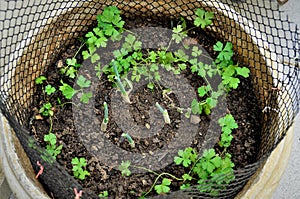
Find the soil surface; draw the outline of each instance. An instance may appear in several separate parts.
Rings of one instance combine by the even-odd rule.
[[[123,177],[117,167],[120,160],[126,156],[130,158],[132,154],[138,154],[134,164],[149,166],[153,169],[159,168],[157,172],[168,172],[176,176],[181,176],[184,172],[184,167],[176,166],[172,161],[178,150],[183,148],[189,138],[187,145],[194,147],[200,152],[205,141],[208,130],[213,122],[212,116],[201,115],[199,118],[195,116],[191,128],[182,122],[190,123],[189,119],[185,118],[183,114],[179,113],[177,108],[181,105],[182,100],[173,91],[167,92],[164,85],[156,84],[152,92],[145,85],[137,88],[130,94],[131,104],[123,104],[118,98],[119,94],[109,80],[104,75],[92,87],[94,91],[93,105],[75,104],[76,100],[70,103],[58,92],[49,99],[55,106],[54,111],[52,132],[57,136],[58,143],[63,145],[62,153],[57,156],[57,161],[72,175],[71,159],[75,157],[85,157],[88,163],[86,168],[91,174],[78,182],[86,189],[93,191],[98,194],[105,190],[109,191],[109,196],[113,198],[136,198],[150,189],[156,176],[151,173],[137,170],[141,173],[134,173],[129,177]],[[234,137],[229,151],[232,155],[235,168],[241,168],[256,161],[259,145],[259,138],[262,124],[261,111],[254,93],[251,78],[242,78],[239,87],[228,94],[225,101],[226,107],[225,113],[231,113],[240,127],[232,132]],[[38,111],[45,101],[41,85],[37,90],[32,108],[32,118],[39,118],[32,121],[31,130],[34,137],[42,146],[47,145],[43,140],[44,135],[49,133],[50,121],[48,117],[40,118]],[[61,78],[65,82],[73,85],[75,80],[68,79],[59,73],[60,66],[67,58],[71,58],[76,52],[80,45],[79,41],[68,47],[66,51],[61,54],[45,75],[48,83],[59,89]],[[212,46],[216,41],[203,32],[191,32],[191,39],[184,42],[191,43],[198,43],[205,48],[208,53],[213,56]],[[141,19],[133,21],[126,20],[126,29],[149,26],[170,27],[170,20],[160,21],[146,19]],[[186,70],[183,74],[194,91],[200,86],[205,84],[204,80]],[[103,117],[103,101],[108,102],[109,110],[109,121],[106,132],[100,132],[100,127]],[[155,107],[156,102],[167,108],[172,124],[164,124],[162,116]],[[132,135],[136,147],[131,147],[126,139],[120,135],[125,132]],[[192,129],[194,137],[188,138],[181,129]],[[180,183],[172,180],[171,191],[179,190]],[[80,71],[86,77],[90,77],[88,72]],[[131,119],[134,126],[127,122],[127,118]],[[59,105],[57,101],[58,97],[64,105]],[[177,80],[172,80],[174,89]],[[82,60],[78,52],[77,59]],[[176,143],[172,143],[174,139],[178,139]],[[122,150],[122,153],[117,150]]]

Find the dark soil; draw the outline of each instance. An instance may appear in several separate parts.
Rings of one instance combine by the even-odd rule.
[[[183,132],[179,132],[182,127],[182,121],[186,120],[184,116],[178,112],[176,108],[168,106],[171,102],[176,106],[180,105],[180,99],[172,92],[163,97],[162,91],[163,86],[156,84],[152,92],[144,86],[138,88],[129,96],[132,102],[127,111],[122,111],[113,116],[112,106],[109,110],[109,124],[105,133],[99,132],[103,116],[103,102],[106,101],[110,108],[119,93],[115,94],[113,85],[103,76],[93,88],[95,89],[93,106],[79,104],[78,108],[70,103],[61,106],[55,105],[52,132],[56,134],[59,144],[63,145],[62,153],[57,158],[58,163],[65,167],[72,176],[72,169],[71,160],[75,157],[86,157],[88,164],[86,168],[91,174],[85,180],[79,181],[84,188],[93,191],[98,194],[107,189],[111,198],[136,198],[149,189],[155,179],[155,175],[150,173],[135,173],[128,177],[123,177],[117,167],[117,163],[120,158],[125,158],[118,152],[106,159],[97,155],[103,153],[111,154],[104,146],[105,142],[100,135],[104,136],[113,145],[124,150],[125,156],[129,152],[140,155],[141,159],[137,159],[135,164],[160,168],[157,172],[161,171],[168,172],[176,176],[180,176],[185,172],[183,168],[172,163],[164,165],[172,160],[178,149],[184,147],[175,144],[173,153],[159,154],[158,162],[149,162],[157,159],[143,159],[143,154],[152,154],[168,145],[176,136],[185,139]],[[232,132],[234,137],[229,151],[232,155],[235,168],[241,168],[256,161],[259,145],[259,138],[262,124],[261,111],[254,93],[251,78],[242,79],[238,89],[231,91],[226,98],[227,108],[226,113],[231,113],[240,127]],[[50,68],[46,74],[48,83],[59,89],[60,80],[73,84],[72,80],[62,77],[59,72],[59,63],[65,63],[66,58],[73,57],[81,42],[77,42],[67,48]],[[193,126],[196,131],[189,144],[201,151],[199,147],[204,141],[213,118],[201,114],[201,122]],[[32,133],[37,141],[44,147],[43,136],[49,132],[50,120],[46,118],[33,121],[31,127]],[[133,123],[141,129],[130,128],[125,130],[131,134],[135,143],[135,148],[130,147],[127,141],[120,137],[124,130],[116,120],[129,117],[133,119]],[[127,29],[139,27],[150,26],[170,27],[170,21],[160,21],[140,19],[126,22]],[[204,47],[213,57],[212,46],[216,41],[202,32],[198,33],[193,32],[190,36],[194,39],[185,42],[197,42]],[[39,87],[35,96],[34,104],[32,104],[32,117],[39,115],[38,110],[45,101],[41,86]],[[163,107],[167,107],[171,120],[171,125],[164,125],[161,115],[157,110],[153,109],[155,102],[159,102]],[[192,87],[196,90],[198,86],[204,85],[204,81],[187,70],[184,75]],[[55,104],[59,97],[63,102],[67,102],[59,92],[49,99]],[[173,180],[171,190],[178,190],[180,184]],[[157,117],[156,121],[162,122],[151,124],[151,117]],[[155,131],[149,131],[150,137],[139,132],[148,132],[149,128]],[[88,77],[89,73],[83,74]],[[126,105],[118,104],[122,107]],[[74,114],[74,110],[79,110]],[[80,55],[76,58],[81,59]]]

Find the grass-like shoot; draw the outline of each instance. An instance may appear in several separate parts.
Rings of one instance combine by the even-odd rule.
[[[129,134],[125,133],[121,133],[123,134],[121,136],[127,139],[127,140],[129,144],[132,148],[135,148],[135,143]]]
[[[121,93],[121,95],[125,102],[126,102],[130,104],[131,102],[129,96],[130,91],[132,90],[132,86],[130,82],[126,79],[127,82],[131,88],[129,91],[126,91],[124,86],[120,78],[118,70],[116,65],[115,62],[112,62],[115,75],[116,83],[116,84],[119,89]]]
[[[170,124],[171,123],[170,120],[169,115],[167,109],[163,109],[158,102],[156,102],[156,106],[162,114],[165,122],[166,124]]]
[[[103,103],[104,109],[104,116],[101,126],[101,131],[104,132],[106,131],[108,122],[109,122],[108,113],[108,106],[106,102]]]

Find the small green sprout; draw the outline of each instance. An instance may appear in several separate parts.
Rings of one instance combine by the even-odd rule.
[[[130,172],[129,168],[131,164],[131,162],[127,160],[128,161],[123,162],[125,161],[122,161],[121,165],[118,166],[118,168],[121,172],[122,176],[130,176],[131,174],[131,170]]]
[[[35,81],[36,84],[44,84],[42,83],[48,79],[44,76],[40,76],[36,78]]]
[[[40,108],[39,113],[43,114],[41,115],[44,116],[52,116],[54,115],[54,111],[52,109],[52,105],[49,101],[48,103],[42,104],[44,105]]]
[[[84,168],[87,164],[86,160],[87,159],[83,158],[78,159],[76,156],[75,158],[73,158],[71,162],[73,166],[72,170],[75,177],[76,178],[81,179],[79,180],[84,180],[87,175],[90,175],[88,171],[86,170],[84,170]]]
[[[221,140],[219,141],[219,145],[226,148],[230,146],[233,138],[232,134],[232,130],[238,128],[238,124],[236,122],[234,118],[231,114],[228,114],[218,120],[218,122],[222,128]]]
[[[169,115],[167,109],[163,109],[159,103],[157,102],[156,101],[156,106],[163,115],[164,120],[166,124],[170,124],[171,123],[170,120]]]
[[[53,86],[49,84],[49,86],[48,84],[45,88],[45,92],[47,95],[51,95],[52,94],[56,91],[55,87],[53,87]]]
[[[98,196],[100,197],[98,198],[104,198],[108,197],[108,191],[104,190],[106,191],[101,192]]]
[[[125,133],[121,133],[123,134],[121,136],[126,138],[130,146],[133,148],[135,147],[135,143],[129,134]]]
[[[52,133],[50,133],[45,135],[44,136],[44,141],[48,143],[46,146],[46,149],[50,156],[52,156],[55,160],[56,158],[56,156],[61,153],[62,147],[63,147],[62,145],[56,146],[57,140],[56,135]]]
[[[125,102],[126,102],[130,104],[131,102],[129,96],[128,96],[132,88],[132,86],[130,82],[129,84],[129,80],[126,79],[127,83],[130,85],[131,89],[128,91],[126,91],[123,84],[120,79],[119,73],[116,65],[114,61],[112,62],[115,75],[116,82],[117,86],[118,87]]]
[[[158,194],[164,194],[169,192],[170,191],[170,187],[169,187],[171,183],[171,180],[166,178],[163,178],[162,183],[159,185],[155,185],[154,189],[155,189]]]
[[[212,20],[214,17],[214,13],[212,12],[208,12],[204,10],[198,8],[195,13],[197,17],[196,18],[194,21],[194,25],[198,27],[201,27],[203,29],[207,26],[211,24],[212,24]]]
[[[109,122],[108,113],[108,107],[106,102],[103,103],[104,111],[104,116],[101,126],[101,131],[104,132],[106,131],[108,122]]]
[[[62,84],[59,88],[59,89],[65,97],[67,99],[71,99],[78,91],[76,90],[68,84],[63,82],[61,79],[61,84]]]

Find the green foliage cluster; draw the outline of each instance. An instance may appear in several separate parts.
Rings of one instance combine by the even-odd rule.
[[[72,168],[73,173],[74,177],[80,179],[80,180],[84,180],[86,177],[86,176],[90,175],[88,171],[83,168],[86,167],[87,163],[85,158],[80,158],[74,157],[76,158],[73,158],[71,162],[73,167]]]
[[[209,193],[213,196],[217,196],[219,194],[219,190],[225,188],[225,184],[229,184],[235,178],[234,173],[234,164],[231,159],[231,154],[225,151],[230,145],[232,138],[231,134],[233,129],[237,128],[237,124],[231,114],[228,114],[223,117],[219,119],[219,123],[222,128],[222,138],[219,143],[220,148],[223,148],[223,152],[221,154],[217,154],[214,148],[204,150],[201,157],[194,148],[188,147],[183,150],[178,150],[178,156],[174,156],[174,163],[177,165],[181,165],[185,168],[189,168],[189,172],[183,174],[180,178],[176,177],[169,173],[163,173],[159,174],[155,172],[139,166],[132,165],[130,161],[124,161],[120,164],[118,168],[123,176],[130,176],[131,174],[130,167],[134,167],[139,169],[143,169],[156,175],[158,175],[149,191],[142,196],[145,196],[152,191],[153,187],[157,194],[162,194],[170,192],[171,179],[162,176],[168,176],[175,180],[182,181],[180,189],[186,189],[190,187],[192,182],[197,182],[199,191]],[[157,183],[159,178],[162,178],[161,184]]]
[[[106,191],[101,192],[98,196],[100,197],[98,198],[107,198],[109,194],[108,191],[104,190]]]
[[[47,144],[46,146],[46,150],[50,156],[52,156],[55,160],[56,158],[56,156],[60,154],[63,146],[61,145],[57,146],[56,143],[57,145],[57,139],[55,134],[51,133],[44,135],[44,140]]]
[[[239,66],[232,59],[234,54],[233,49],[233,45],[229,42],[223,43],[219,41],[213,46],[213,50],[217,53],[216,60],[211,60],[213,64],[207,64],[202,62],[198,57],[207,56],[195,45],[186,45],[174,52],[169,51],[170,46],[174,43],[178,44],[188,37],[188,32],[192,29],[187,29],[186,21],[183,18],[172,30],[172,36],[167,46],[163,46],[158,50],[147,49],[147,50],[142,49],[142,44],[137,35],[124,29],[125,22],[122,20],[120,11],[114,6],[110,6],[105,8],[101,14],[97,15],[97,26],[85,35],[85,39],[84,43],[73,57],[66,60],[66,65],[60,69],[60,73],[71,79],[77,78],[75,82],[76,89],[61,79],[61,84],[58,89],[63,95],[68,100],[72,99],[76,94],[80,94],[80,101],[88,104],[93,94],[87,90],[91,85],[91,81],[82,75],[78,75],[78,69],[81,67],[76,58],[77,53],[81,52],[84,60],[90,59],[94,67],[96,75],[100,78],[102,74],[105,74],[111,83],[115,83],[120,90],[122,95],[127,96],[124,100],[130,103],[128,95],[132,87],[130,81],[140,81],[142,78],[148,81],[148,88],[154,90],[154,85],[162,79],[160,72],[161,69],[171,72],[176,75],[180,74],[187,69],[207,81],[207,85],[203,85],[198,88],[198,98],[192,101],[189,114],[211,114],[212,109],[217,106],[220,96],[225,92],[229,92],[233,89],[237,88],[240,82],[240,77],[247,78],[250,72],[248,68]],[[214,149],[204,150],[203,154],[199,155],[196,150],[190,147],[178,151],[178,155],[174,159],[175,164],[189,169],[189,172],[184,174],[179,178],[168,173],[163,173],[159,174],[153,171],[133,165],[128,160],[119,165],[119,169],[124,176],[128,176],[131,174],[130,167],[136,167],[140,169],[144,169],[157,175],[155,182],[148,192],[143,195],[146,196],[153,189],[159,194],[169,193],[172,180],[182,181],[182,189],[188,188],[192,182],[198,181],[199,191],[211,193],[213,195],[217,195],[219,189],[223,188],[224,184],[230,183],[234,178],[234,164],[231,160],[231,156],[226,150],[230,145],[233,138],[232,134],[232,130],[238,127],[232,115],[229,114],[218,120],[222,130],[219,145],[224,151],[218,155]],[[122,42],[120,48],[113,52],[114,59],[106,65],[100,65],[101,58],[98,49],[105,48],[109,39]],[[193,22],[196,28],[205,28],[213,23],[214,13],[199,9],[195,10],[196,17]],[[90,173],[83,168],[87,165],[85,158],[72,158],[73,173],[76,178],[83,180]],[[52,104],[48,102],[41,107],[40,112],[43,116],[53,116]],[[222,82],[217,88],[213,88],[209,83],[208,78],[212,79],[218,75],[222,77]],[[45,95],[50,96],[57,92],[57,89],[47,84],[44,90]],[[43,76],[36,78],[36,84],[42,85],[48,80]],[[56,147],[51,154],[56,154],[62,147]],[[106,197],[109,192],[103,192],[98,197]],[[131,72],[130,80],[126,78],[129,72]],[[106,108],[106,124],[108,121],[107,115],[108,111]],[[124,90],[126,86],[130,87],[129,91]],[[122,135],[128,139],[130,144],[130,139],[124,134]],[[80,51],[83,46],[85,46],[85,50]],[[205,183],[211,181],[213,185]],[[44,141],[50,142],[50,138]],[[56,139],[54,144],[50,146],[56,145]],[[127,81],[122,82],[123,78]]]

